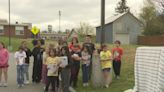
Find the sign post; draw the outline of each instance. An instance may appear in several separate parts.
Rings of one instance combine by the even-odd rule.
[[[39,29],[35,26],[34,26],[31,31],[34,35],[37,35],[39,33]]]
[[[35,26],[34,26],[31,31],[35,37],[40,31],[39,28],[38,28]]]

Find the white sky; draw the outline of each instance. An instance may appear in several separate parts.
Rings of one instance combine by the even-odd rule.
[[[37,26],[43,30],[47,29],[47,26],[48,24],[53,25],[53,29],[56,30],[58,30],[59,23],[58,22],[58,11],[61,10],[62,12],[61,22],[61,26],[62,30],[69,29],[70,29],[77,26],[80,22],[87,22],[94,26],[95,25],[99,24],[100,20],[100,1],[102,0],[11,0],[11,19],[12,23],[15,23],[17,20],[19,23],[23,22],[27,22],[32,23]],[[131,8],[131,12],[137,16],[140,12],[140,10],[143,6],[143,0],[127,0],[127,5]],[[108,17],[112,16],[115,12],[116,4],[121,0],[106,0],[106,17]],[[0,0],[0,18],[7,19],[8,19],[8,0]]]

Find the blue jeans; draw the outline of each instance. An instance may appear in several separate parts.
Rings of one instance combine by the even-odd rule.
[[[89,79],[89,66],[85,64],[83,64],[82,67],[83,79],[83,83],[88,83]]]
[[[25,64],[24,67],[24,73],[27,81],[29,81],[29,64]]]
[[[24,65],[17,65],[17,81],[18,85],[20,85],[24,84]]]

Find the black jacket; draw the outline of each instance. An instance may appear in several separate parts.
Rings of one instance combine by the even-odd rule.
[[[25,63],[28,64],[30,63],[30,58],[32,54],[31,50],[28,48],[24,49],[24,50],[26,54]]]

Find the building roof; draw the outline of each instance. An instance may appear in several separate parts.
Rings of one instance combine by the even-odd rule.
[[[5,19],[0,19],[0,23],[7,23],[7,20]]]
[[[126,14],[127,13],[121,13],[123,14],[114,15],[116,16],[109,17],[106,19],[105,24],[113,23],[115,21],[119,18]]]
[[[12,23],[10,25],[12,26],[32,26],[32,23],[14,23],[16,24]],[[9,25],[9,23],[8,22],[6,19],[0,19],[0,25]]]
[[[30,26],[27,24],[10,24],[11,26]],[[0,23],[0,25],[10,25],[8,24],[10,23]]]
[[[40,35],[48,35],[46,36],[53,35],[58,35],[63,36],[67,36],[67,34],[63,34],[53,33],[45,33],[41,32]]]
[[[135,19],[141,23],[143,23],[139,20],[137,19],[139,18],[137,18],[130,12],[124,12],[126,13],[119,14],[109,17],[105,20],[105,25],[108,24],[112,23],[119,19],[123,16],[127,14],[133,15],[131,16],[135,18]],[[102,25],[99,25],[95,27],[100,27]]]

